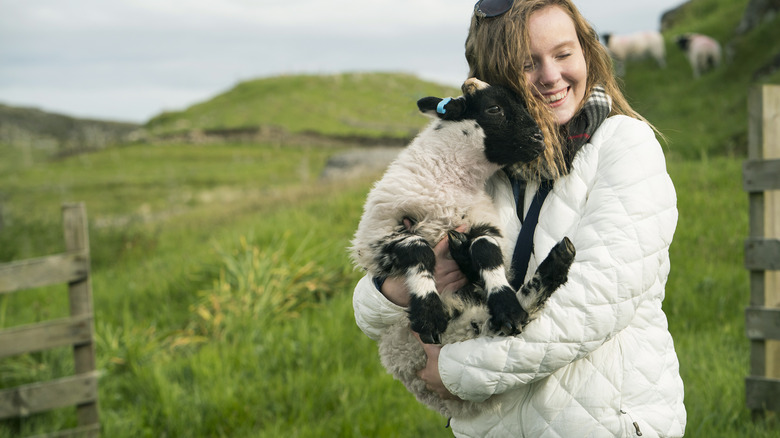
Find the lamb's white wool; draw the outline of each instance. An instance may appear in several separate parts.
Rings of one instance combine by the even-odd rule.
[[[643,59],[649,57],[655,59],[659,66],[663,69],[666,65],[665,56],[665,46],[663,37],[659,32],[653,31],[645,31],[630,34],[620,35],[604,34],[605,45],[616,62],[616,66],[621,75],[625,70],[625,64],[627,61]]]
[[[375,256],[375,244],[397,231],[404,218],[416,220],[412,230],[432,246],[445,237],[446,232],[463,224],[486,223],[496,223],[491,200],[482,187],[486,179],[501,167],[497,164],[488,162],[484,154],[484,131],[472,119],[457,122],[433,123],[426,127],[405,150],[391,163],[382,179],[375,184],[366,201],[364,213],[352,243],[352,255],[357,264],[374,273],[382,272]]]
[[[703,73],[719,66],[722,58],[722,52],[720,44],[712,38],[701,34],[689,33],[677,37],[676,42],[680,48],[686,55],[693,71],[693,75],[696,79]]]

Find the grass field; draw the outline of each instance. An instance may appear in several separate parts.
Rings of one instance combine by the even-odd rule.
[[[355,327],[351,306],[351,288],[360,275],[349,267],[345,249],[359,218],[370,180],[324,184],[315,178],[332,149],[237,144],[201,146],[175,145],[133,145],[58,161],[45,161],[0,174],[0,187],[4,187],[5,225],[0,234],[2,261],[61,251],[59,203],[82,199],[88,206],[93,257],[98,363],[103,373],[100,382],[101,417],[105,436],[347,437],[450,436],[445,420],[420,405],[379,366],[375,345]],[[689,415],[688,436],[767,437],[778,434],[776,420],[754,424],[744,406],[743,378],[748,374],[749,343],[744,335],[743,309],[748,301],[748,279],[742,264],[741,242],[747,234],[747,198],[740,186],[741,161],[732,157],[670,162],[669,168],[678,190],[680,219],[671,255],[673,264],[665,304],[680,359]],[[56,376],[72,369],[67,350],[0,361],[0,384],[6,387],[43,376]],[[52,291],[36,291],[28,297],[0,298],[0,323],[4,326],[37,320],[65,306],[64,299],[49,301]],[[74,422],[72,413],[65,411],[0,423],[0,436],[8,437]]]

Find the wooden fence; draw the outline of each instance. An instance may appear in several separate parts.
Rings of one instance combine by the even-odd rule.
[[[0,331],[0,359],[21,354],[41,351],[64,346],[72,346],[74,352],[75,374],[64,378],[24,385],[0,391],[0,419],[23,417],[63,407],[76,406],[78,427],[45,435],[49,437],[97,437],[99,433],[98,402],[98,377],[95,365],[94,332],[90,275],[90,263],[86,211],[83,204],[65,204],[63,208],[63,216],[66,253],[39,258],[0,264],[0,295],[54,284],[67,283],[70,303],[70,317],[14,327]]]
[[[752,90],[749,101],[749,145],[748,158],[743,167],[743,187],[749,194],[749,237],[745,243],[745,266],[750,272],[750,304],[746,311],[746,334],[751,342],[750,374],[746,379],[746,404],[756,415],[768,410],[780,413],[780,86],[766,85]]]

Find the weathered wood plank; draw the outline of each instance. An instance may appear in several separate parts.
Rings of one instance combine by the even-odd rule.
[[[77,282],[86,279],[89,273],[89,256],[85,253],[80,251],[0,264],[0,294],[13,292],[56,284]]]
[[[774,159],[770,160],[746,160],[743,164],[743,187],[746,192],[761,192],[771,190],[780,189],[780,159]]]
[[[750,376],[745,379],[746,389],[746,404],[749,409],[756,410],[761,410],[780,411],[780,379],[767,378],[754,376]]]
[[[20,326],[0,331],[0,359],[25,353],[35,352],[63,346],[83,345],[92,341],[92,315],[84,315],[83,316],[67,318]]]
[[[745,311],[746,323],[746,334],[748,338],[752,340],[765,339],[773,339],[780,340],[780,308],[747,307]]]
[[[15,417],[24,417],[37,413],[68,406],[88,404],[96,404],[98,393],[97,389],[98,381],[98,371],[91,372],[45,382],[26,385],[0,391],[0,419]]]
[[[748,270],[780,270],[780,239],[756,238],[749,238],[745,240],[745,260],[744,258],[745,266]]]

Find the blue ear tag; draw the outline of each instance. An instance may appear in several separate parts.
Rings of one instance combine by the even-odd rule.
[[[437,106],[437,113],[442,114],[442,115],[446,113],[446,109],[443,107],[447,104],[452,100],[450,97],[441,100]]]

